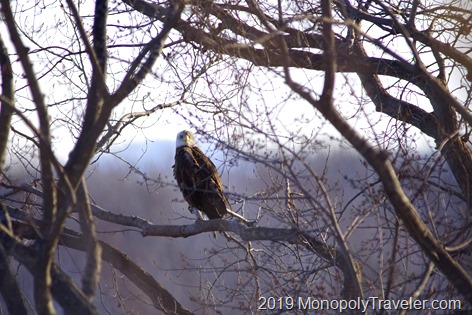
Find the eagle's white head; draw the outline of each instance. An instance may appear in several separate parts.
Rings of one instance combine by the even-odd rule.
[[[185,130],[178,133],[176,139],[176,148],[182,147],[185,146],[192,147],[197,146],[197,144],[192,133],[189,131]]]

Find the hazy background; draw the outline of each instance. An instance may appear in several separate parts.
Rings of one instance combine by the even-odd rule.
[[[91,200],[100,207],[115,213],[138,216],[156,224],[168,224],[183,225],[193,223],[194,217],[188,210],[172,175],[172,167],[174,163],[175,141],[162,141],[135,143],[116,155],[104,155],[91,164],[86,176]],[[203,314],[195,300],[211,287],[215,278],[223,277],[226,287],[238,287],[242,276],[236,272],[228,272],[226,268],[238,262],[245,254],[236,248],[228,251],[234,245],[220,233],[216,240],[211,232],[187,238],[147,237],[143,238],[137,229],[118,226],[96,219],[98,237],[124,252],[141,267],[148,272],[184,306],[198,314]],[[234,210],[244,214],[249,219],[254,219],[259,208],[269,206],[256,197],[262,192],[267,192],[275,176],[265,166],[246,161],[226,159],[221,152],[210,153],[207,145],[202,145],[202,149],[210,155],[222,174],[222,179]],[[327,190],[335,202],[336,211],[340,211],[359,191],[352,189],[345,178],[373,181],[368,168],[354,151],[337,147],[313,155],[305,162],[324,178]],[[126,312],[137,314],[155,314],[155,309],[142,301],[148,301],[146,296],[134,287],[122,274],[103,262],[102,277],[97,294],[96,301],[101,313],[118,314]],[[364,257],[362,261],[365,275],[377,277],[377,255],[362,255],[364,241],[374,238],[376,221],[374,216],[365,220],[362,228],[357,229],[349,239],[350,248],[355,258]],[[80,282],[80,273],[84,265],[82,254],[74,250],[60,247],[57,261]],[[346,211],[346,215],[339,214],[340,226],[344,229],[352,222],[355,211]],[[273,226],[290,228],[264,215],[258,222],[258,226]],[[31,287],[31,280],[27,272],[19,267],[20,283],[25,287]],[[17,173],[14,177],[17,184],[31,182],[32,174]],[[271,204],[284,210],[284,201],[275,199]],[[413,273],[423,269],[411,265],[409,271]],[[231,307],[232,314],[244,313]],[[14,173],[15,167],[10,167],[9,172]],[[318,222],[312,222],[315,230]],[[350,206],[357,204],[356,199]],[[266,242],[269,247],[272,242]]]

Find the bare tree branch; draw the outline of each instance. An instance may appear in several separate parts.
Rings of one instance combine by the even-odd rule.
[[[167,9],[164,15],[164,23],[161,32],[147,45],[143,49],[133,62],[131,66],[117,91],[113,94],[112,99],[113,99],[112,103],[117,104],[123,100],[126,96],[134,90],[139,83],[141,83],[144,78],[151,70],[151,68],[160,54],[171,29],[177,25],[180,19],[180,16],[184,8],[184,3],[178,0],[172,2],[171,7]],[[142,60],[148,55],[147,59],[143,63]]]
[[[32,313],[27,309],[25,301],[26,300],[19,286],[15,277],[10,269],[9,256],[4,246],[10,247],[12,243],[10,239],[13,232],[10,217],[8,212],[0,201],[0,293],[7,306],[9,313],[13,315],[30,314]]]
[[[0,174],[2,170],[4,163],[7,150],[7,146],[9,138],[10,124],[13,113],[13,109],[10,108],[10,106],[14,106],[14,98],[13,75],[10,61],[7,50],[4,44],[2,37],[0,35],[0,64],[2,84],[2,94],[5,99],[2,98],[0,105]],[[10,104],[5,104],[8,102]]]
[[[6,233],[2,225],[1,240],[6,254],[14,258],[26,267],[33,277],[37,276],[37,273],[42,271],[37,265],[38,250],[41,250],[41,247],[30,248],[17,239],[15,236],[38,240],[39,238],[38,234],[40,221],[36,220],[33,225],[23,223],[17,220],[12,220],[11,224],[13,233]],[[51,265],[51,292],[54,297],[68,314],[88,314],[92,315],[98,313],[95,308],[87,299],[80,290],[68,276],[59,268],[54,264]],[[3,207],[7,214],[11,213],[14,218],[27,222],[31,222],[31,218],[16,209],[8,207]],[[21,299],[17,299],[14,303],[16,308],[21,309]],[[13,290],[10,294],[11,298],[18,297]],[[17,314],[29,314],[29,311]],[[12,285],[9,289],[14,290]]]
[[[471,4],[464,0],[452,0],[446,4],[410,0],[233,1],[139,0],[80,2],[55,0],[34,6],[0,0],[4,21],[15,49],[7,53],[0,37],[0,60],[2,86],[0,116],[0,204],[5,215],[0,217],[0,291],[5,301],[0,312],[54,314],[58,305],[65,314],[88,314],[147,311],[150,307],[164,314],[219,313],[256,312],[265,296],[314,296],[325,299],[350,299],[377,296],[382,299],[460,299],[465,303],[472,302],[472,282],[466,253],[471,242],[470,215],[472,208],[471,85]],[[180,226],[168,223],[186,219],[171,173],[171,148],[154,140],[182,124],[209,142],[205,148],[225,182],[228,196],[237,211],[257,220],[248,226],[235,219],[199,221]],[[107,156],[124,164],[109,175]],[[97,236],[114,234],[114,247]],[[224,237],[214,240],[205,233],[219,231]],[[156,243],[151,253],[140,246],[148,242]],[[97,234],[95,225],[105,228]]]
[[[113,265],[113,267],[120,271],[151,299],[153,305],[156,309],[168,314],[190,315],[192,313],[183,306],[164,288],[148,273],[141,268],[126,255],[115,248],[104,242],[98,240],[98,246],[102,247],[101,258],[105,261]],[[87,297],[81,293],[71,279],[66,276],[57,265],[54,265],[52,270],[53,282],[53,287],[52,291],[55,297],[68,313],[73,314],[92,314],[89,308],[84,308],[87,304]],[[60,240],[61,245],[83,251],[88,251],[87,239],[83,236],[71,230],[66,228]],[[21,232],[21,236],[30,239],[37,239],[38,236],[33,226],[26,223],[15,222],[16,229]]]
[[[42,229],[45,240],[44,244],[45,250],[40,252],[40,257],[36,271],[36,277],[34,283],[34,292],[37,309],[40,314],[55,314],[50,288],[51,284],[50,270],[53,259],[53,251],[54,237],[49,238],[49,227],[53,226],[57,209],[56,198],[56,190],[51,163],[48,158],[50,141],[49,117],[43,95],[41,91],[31,62],[28,55],[28,50],[23,43],[16,27],[16,23],[11,9],[9,1],[1,1],[1,9],[7,25],[11,38],[21,62],[36,106],[40,127],[40,135],[41,139],[39,148],[42,173],[42,183],[45,191],[45,195],[43,199],[43,207],[45,211]]]
[[[437,268],[443,272],[457,289],[468,301],[472,303],[472,279],[468,274],[449,254],[434,237],[420,218],[416,210],[404,192],[386,153],[375,149],[364,139],[335,111],[333,107],[325,106],[316,100],[304,89],[296,83],[292,81],[287,81],[287,84],[314,107],[321,112],[326,119],[341,133],[376,171],[382,182],[385,190],[398,215],[410,234],[424,250],[426,255],[433,261]]]
[[[86,253],[86,264],[84,274],[82,278],[82,290],[87,297],[91,300],[95,293],[95,291],[99,281],[101,268],[101,247],[97,240],[95,228],[87,190],[84,178],[78,189],[78,204],[79,220],[83,234],[83,238],[85,243]]]

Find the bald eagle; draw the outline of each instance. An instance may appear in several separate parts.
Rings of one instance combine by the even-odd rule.
[[[225,217],[228,213],[239,218],[245,222],[248,222],[245,218],[233,212],[231,207],[224,193],[222,183],[216,167],[212,162],[202,151],[198,146],[191,132],[185,130],[177,133],[176,144],[175,163],[173,167],[174,176],[183,195],[189,206],[189,210],[195,214],[199,218],[199,211],[203,211],[209,219],[220,219]]]

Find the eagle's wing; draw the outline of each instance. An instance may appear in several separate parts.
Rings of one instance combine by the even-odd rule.
[[[221,218],[225,216],[227,212],[227,209],[232,209],[224,193],[224,189],[217,169],[211,160],[197,147],[192,147],[193,156],[197,163],[197,168],[195,172],[195,177],[197,182],[197,186],[200,191],[203,191],[204,199],[201,203],[205,203],[206,208],[212,212],[208,214],[203,208],[202,211],[205,212],[210,219],[217,218]]]
[[[205,213],[211,219],[223,218],[231,207],[223,191],[223,186],[217,170],[215,166],[209,158],[197,147],[183,147],[177,149],[175,159],[174,172],[174,176],[185,199],[189,203],[190,207],[194,207]]]
[[[191,194],[196,191],[197,187],[195,180],[195,173],[198,168],[198,164],[191,152],[190,148],[186,147],[181,148],[177,149],[175,157],[174,172],[174,176],[180,188],[184,195],[184,198],[189,202],[191,206],[194,206],[188,198],[189,194]]]

